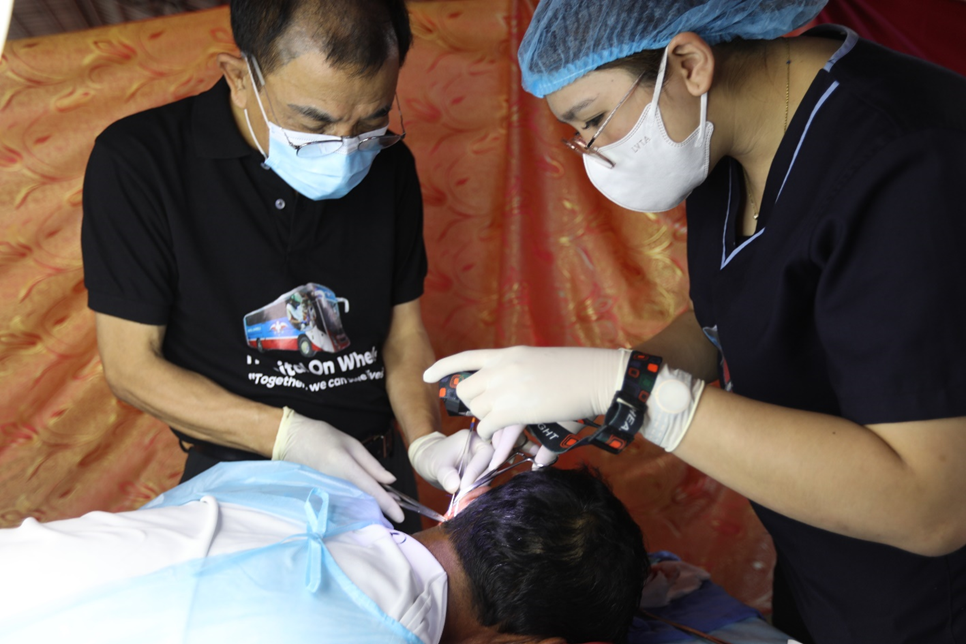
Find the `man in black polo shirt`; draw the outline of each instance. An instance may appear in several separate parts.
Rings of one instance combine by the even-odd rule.
[[[403,514],[378,483],[388,483],[415,495],[415,483],[402,446],[392,449],[391,420],[395,417],[410,444],[420,438],[420,474],[436,485],[455,463],[457,438],[439,435],[438,403],[419,375],[434,359],[418,306],[427,266],[422,234],[422,203],[413,157],[388,126],[394,105],[399,68],[412,41],[404,0],[235,0],[231,7],[232,29],[242,54],[217,56],[225,78],[204,94],[120,120],[98,137],[85,177],[82,241],[89,305],[96,313],[98,343],[108,383],[118,397],[170,424],[182,443],[190,443],[185,480],[220,461],[272,458],[298,462],[351,481],[376,498],[387,515],[400,521]]]

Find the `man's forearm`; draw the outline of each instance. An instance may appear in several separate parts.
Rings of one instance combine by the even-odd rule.
[[[386,384],[391,406],[407,445],[411,443],[419,437],[440,429],[439,403],[435,386],[424,383],[421,378],[423,371],[434,362],[431,350],[427,359],[426,355],[397,356],[398,361],[390,359],[390,353],[385,353],[387,377]]]
[[[408,446],[419,437],[441,429],[440,414],[436,386],[422,382],[422,373],[435,361],[434,352],[420,320],[418,324],[407,325],[392,332],[383,346],[383,354],[386,367],[386,388],[395,417]]]
[[[112,390],[120,399],[195,438],[271,457],[275,438],[282,413],[281,409],[255,402],[231,393],[205,377],[177,366],[159,357],[144,362],[135,369],[131,369],[122,377],[112,379]]]
[[[190,436],[264,455],[270,457],[283,410],[248,400],[231,393],[204,376],[174,365],[164,358],[162,350],[166,326],[144,324],[96,312],[95,317],[98,346],[105,377],[110,387],[118,398],[159,419]]]

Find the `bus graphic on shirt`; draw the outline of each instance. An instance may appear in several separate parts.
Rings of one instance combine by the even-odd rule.
[[[338,307],[339,302],[343,303],[348,314],[349,302],[344,298],[338,298],[329,288],[313,283],[309,283],[285,293],[269,304],[245,315],[244,320],[246,343],[261,352],[268,350],[298,351],[305,357],[312,357],[319,351],[333,353],[343,350],[351,344],[343,328]]]

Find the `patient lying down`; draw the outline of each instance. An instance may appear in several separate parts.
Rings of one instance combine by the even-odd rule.
[[[223,464],[174,489],[138,511],[117,514],[92,513],[76,519],[40,524],[29,518],[20,528],[0,530],[0,642],[399,642],[430,644],[456,642],[618,642],[625,636],[640,597],[647,566],[640,530],[620,503],[600,480],[587,472],[550,469],[524,473],[481,496],[450,522],[410,536],[392,530],[373,500],[349,484],[298,465],[269,461]]]

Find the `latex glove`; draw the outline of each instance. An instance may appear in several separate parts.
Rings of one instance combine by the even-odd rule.
[[[538,446],[531,442],[523,432],[524,425],[517,425],[498,430],[493,435],[489,452],[491,456],[486,463],[479,459],[475,458],[466,469],[460,480],[457,496],[463,495],[464,491],[472,488],[478,479],[485,474],[504,465],[514,450],[523,452],[534,457],[538,452]],[[550,453],[552,457],[547,463],[551,463],[556,460],[554,455]]]
[[[497,469],[506,462],[513,451],[521,451],[534,457],[539,448],[526,437],[524,425],[519,424],[497,430],[491,437],[491,441],[494,450],[492,458],[484,473]],[[468,481],[464,476],[462,487],[472,484],[476,480]]]
[[[705,385],[704,381],[684,371],[662,365],[655,380],[654,386],[647,402],[645,418],[640,433],[648,440],[670,452],[677,448],[689,428]],[[546,448],[541,446],[535,458],[537,462],[535,467],[556,461],[556,455]],[[559,425],[573,434],[579,433],[585,426],[578,422],[557,421]]]
[[[560,348],[545,348],[518,346],[505,349],[468,351],[445,358],[437,362],[424,373],[423,380],[433,384],[449,374],[465,371],[477,371],[473,375],[462,380],[457,387],[457,394],[480,421],[477,430],[482,438],[489,440],[495,431],[511,425],[570,420],[598,416],[607,410],[622,382],[629,355],[627,350],[618,350],[570,347]]]
[[[677,448],[689,427],[704,389],[705,382],[682,370],[670,368],[666,364],[661,367],[655,380],[655,384],[647,403],[647,415],[641,431],[645,438],[670,452]]]
[[[518,451],[525,453],[534,458],[533,470],[549,466],[556,462],[558,455],[549,449],[528,439],[527,435],[523,433],[525,429],[525,425],[515,425],[497,431],[493,434],[492,441],[494,448],[494,455],[486,471],[495,469],[502,465],[510,456],[511,452]],[[558,421],[558,424],[569,432],[574,434],[578,433],[585,427],[582,423],[566,421]]]
[[[397,480],[395,476],[383,467],[373,455],[356,439],[338,430],[326,422],[307,418],[285,406],[273,450],[272,459],[290,461],[311,467],[324,474],[347,480],[375,499],[385,515],[398,523],[404,519],[403,511],[381,486],[380,483],[390,484]]]
[[[464,428],[448,437],[437,431],[421,437],[410,445],[408,454],[413,467],[428,483],[453,495],[459,490],[461,479],[459,472],[460,463],[470,430]],[[493,455],[493,447],[481,439],[478,434],[472,432],[463,472],[464,481],[470,477],[474,481],[484,472]]]

